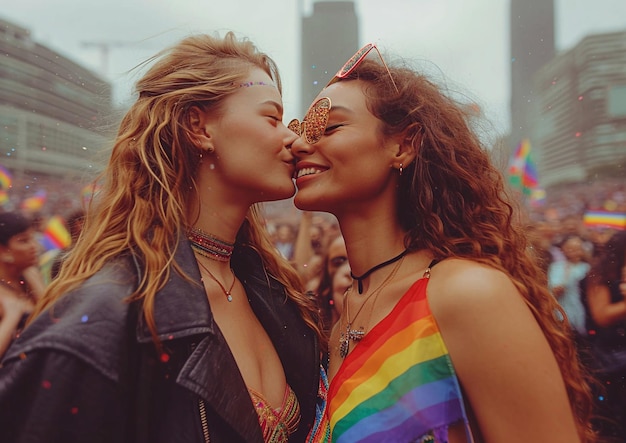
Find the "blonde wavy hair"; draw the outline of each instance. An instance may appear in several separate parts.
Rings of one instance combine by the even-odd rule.
[[[139,256],[145,267],[141,280],[129,300],[142,300],[143,313],[157,343],[153,311],[155,295],[167,282],[172,268],[184,275],[173,259],[180,233],[195,220],[187,220],[186,207],[199,196],[195,179],[198,170],[197,149],[191,137],[189,109],[194,106],[218,111],[224,99],[237,90],[253,68],[260,68],[270,76],[282,93],[280,77],[275,62],[246,39],[238,39],[229,31],[223,38],[206,35],[191,36],[147,61],[153,65],[136,84],[137,99],[122,119],[107,167],[98,180],[103,186],[87,212],[85,222],[80,238],[62,266],[59,275],[50,285],[31,318],[35,317],[94,274],[115,257],[129,253]],[[304,293],[302,284],[296,272],[276,251],[264,227],[260,209],[255,205],[250,208],[237,236],[238,244],[244,243],[258,251],[268,272],[284,285],[288,296],[296,303],[305,322],[320,335],[315,305]]]
[[[502,175],[493,165],[486,150],[470,125],[471,116],[464,107],[448,96],[433,81],[409,67],[389,66],[397,91],[384,65],[367,58],[350,75],[341,81],[363,80],[368,109],[381,121],[381,131],[384,136],[403,134],[415,148],[418,157],[409,165],[405,165],[398,188],[399,210],[397,215],[407,233],[405,243],[410,250],[429,249],[437,258],[456,257],[467,258],[489,265],[506,273],[520,292],[546,337],[557,360],[564,380],[582,441],[595,443],[596,437],[590,423],[592,412],[591,376],[580,362],[567,321],[560,321],[555,313],[564,311],[547,289],[545,275],[532,254],[521,213],[508,195]]]

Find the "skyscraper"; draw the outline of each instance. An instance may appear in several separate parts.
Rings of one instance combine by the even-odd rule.
[[[356,14],[354,0],[336,1],[313,0],[313,11],[311,15],[301,17],[301,47],[300,90],[299,119],[303,117],[312,101],[331,78],[341,67],[359,48],[358,18]],[[271,218],[287,218],[294,212],[292,200],[286,200],[264,204],[265,215]],[[301,4],[305,1],[299,0]]]
[[[0,125],[2,132],[0,139],[0,152],[3,166],[9,168],[18,183],[15,190],[29,186],[40,185],[46,181],[73,183],[101,169],[96,162],[98,154],[107,147],[110,134],[103,132],[104,120],[112,115],[111,86],[107,81],[78,64],[33,39],[29,30],[0,18],[0,103]]]
[[[313,4],[313,14],[307,17],[302,17],[301,52],[301,87],[300,101],[301,115],[305,113],[308,107],[320,90],[359,47],[358,19],[356,14],[354,2],[350,1],[318,1]]]
[[[623,176],[623,166],[626,159],[626,86],[626,31],[589,35],[568,51],[560,54],[538,71],[534,78],[534,88],[537,93],[535,112],[529,122],[533,128],[532,137],[538,160],[539,174],[545,187],[572,182],[579,182],[613,176]]]
[[[554,0],[510,0],[510,23],[511,95],[510,99],[511,121],[510,148],[516,146],[522,139],[530,136],[529,120],[537,93],[533,89],[533,77],[543,65],[550,61],[555,55]]]

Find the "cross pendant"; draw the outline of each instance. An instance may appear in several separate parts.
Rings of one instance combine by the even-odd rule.
[[[347,323],[345,332],[341,333],[339,341],[339,354],[341,358],[345,358],[348,354],[349,350],[350,341],[359,341],[364,337],[365,333],[363,326],[358,329],[351,329],[351,323]]]
[[[353,341],[359,341],[364,337],[365,333],[365,332],[362,326],[358,330],[352,329],[347,331],[348,335],[348,338]]]

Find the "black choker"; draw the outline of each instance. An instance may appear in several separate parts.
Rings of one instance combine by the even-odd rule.
[[[374,272],[395,262],[396,262],[406,255],[408,251],[406,248],[402,253],[391,259],[374,266],[370,269],[360,276],[356,276],[351,272],[350,274],[353,279],[357,281],[358,285],[358,290],[359,294],[363,294],[363,280]]]

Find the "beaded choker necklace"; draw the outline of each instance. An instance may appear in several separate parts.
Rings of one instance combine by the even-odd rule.
[[[374,272],[380,269],[398,261],[407,254],[408,250],[405,249],[402,253],[386,261],[376,265],[370,269],[360,276],[355,276],[352,272],[350,273],[351,277],[358,282],[358,290],[359,294],[363,294],[363,280],[369,276]]]
[[[191,244],[192,249],[200,255],[210,259],[222,262],[228,261],[232,255],[234,247],[234,243],[230,243],[224,240],[218,238],[210,234],[206,233],[198,228],[194,227],[188,231],[188,238]]]

